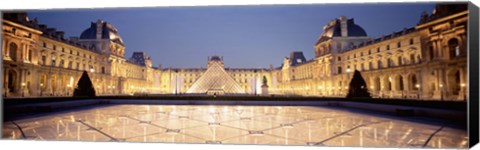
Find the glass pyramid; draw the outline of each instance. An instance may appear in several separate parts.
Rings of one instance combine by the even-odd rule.
[[[188,89],[187,93],[201,93],[214,94],[212,93],[219,94],[244,94],[245,90],[226,72],[221,62],[211,62],[208,68],[204,74]]]

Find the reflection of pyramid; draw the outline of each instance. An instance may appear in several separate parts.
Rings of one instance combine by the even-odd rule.
[[[217,63],[212,63],[208,68],[204,74],[188,89],[187,93],[205,93],[214,91],[216,92],[228,94],[236,94],[245,93],[244,89],[226,72],[221,64]]]

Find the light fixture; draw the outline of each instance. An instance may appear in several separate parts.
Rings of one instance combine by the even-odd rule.
[[[418,88],[421,86],[418,84],[416,84],[415,87]]]
[[[22,82],[21,85],[21,86],[25,86],[26,84]]]
[[[349,68],[346,69],[347,72],[351,72],[351,69]]]

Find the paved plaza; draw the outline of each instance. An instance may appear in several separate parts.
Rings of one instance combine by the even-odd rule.
[[[176,105],[108,105],[85,108],[67,112],[59,112],[37,117],[4,122],[3,137],[13,139],[46,140],[91,141],[147,142],[180,143],[244,144],[281,145],[345,146],[385,147],[466,148],[468,143],[468,138],[465,130],[448,127],[433,121],[426,124],[423,118],[411,118],[407,120],[391,116],[378,115],[343,109],[324,107],[256,106],[198,106]]]

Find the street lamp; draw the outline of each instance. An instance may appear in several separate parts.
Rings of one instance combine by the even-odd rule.
[[[417,89],[417,99],[420,99],[420,89],[419,91],[420,86],[421,85],[417,84],[415,86]]]
[[[40,89],[40,96],[43,96],[43,83],[40,83],[41,88]]]
[[[439,85],[440,89],[440,92],[441,100],[443,100],[444,93],[443,88],[443,84],[440,83]]]
[[[460,85],[463,90],[463,95],[464,93],[463,97],[464,95],[464,100],[466,100],[466,95],[467,97],[466,92],[466,87],[465,89],[466,85],[465,83],[461,83]]]

